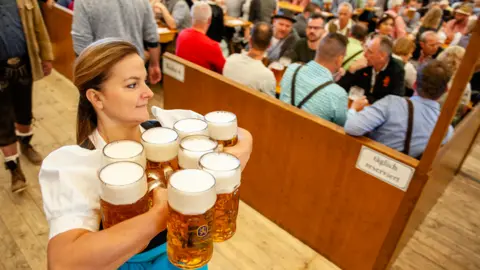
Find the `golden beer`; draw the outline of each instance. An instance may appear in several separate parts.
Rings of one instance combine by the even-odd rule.
[[[275,77],[277,86],[280,86],[281,81],[286,70],[285,66],[278,62],[273,62],[269,67],[269,68],[273,73]]]
[[[226,153],[210,153],[203,155],[199,162],[201,169],[210,173],[216,178],[216,186],[217,200],[215,204],[215,218],[213,236],[213,240],[216,242],[222,242],[231,238],[236,233],[236,222],[238,214],[240,196],[241,168],[240,161],[233,155]]]
[[[237,119],[236,115],[230,112],[224,111],[215,111],[205,115],[205,119],[208,125],[209,137],[215,140],[224,147],[228,147],[235,146],[238,140],[238,130]]]
[[[103,148],[102,165],[105,166],[112,163],[120,161],[130,161],[140,164],[144,169],[146,166],[146,158],[144,148],[141,143],[136,142],[128,140],[118,140],[120,141],[115,141],[108,144]]]
[[[214,207],[216,199],[215,184],[215,178],[210,174],[204,171],[187,169],[176,172],[170,178],[168,190],[169,216],[167,222],[168,233],[167,236],[167,252],[169,260],[173,265],[185,269],[195,269],[203,266],[209,262],[213,253],[213,244],[212,231],[214,224]]]
[[[178,160],[178,134],[172,129],[161,127],[157,127],[145,131],[142,135],[142,143],[146,151],[147,163],[146,167],[147,181],[150,182],[159,179],[166,188],[168,184],[168,177],[175,171],[179,169]]]
[[[136,216],[147,212],[149,208],[148,199],[148,186],[143,167],[136,163],[128,161],[123,161],[112,163],[104,167],[99,173],[99,177],[101,181],[101,193],[100,198],[101,214],[103,226],[106,229],[114,225]]]
[[[173,128],[177,133],[179,137],[180,140],[188,136],[197,135],[204,135],[208,136],[208,124],[203,120],[195,118],[189,118],[187,119],[183,119],[178,121],[174,124]]]
[[[182,169],[199,169],[198,161],[204,154],[213,152],[218,150],[218,142],[211,139],[207,136],[201,135],[195,135],[186,137],[181,141],[178,156],[179,167]]]

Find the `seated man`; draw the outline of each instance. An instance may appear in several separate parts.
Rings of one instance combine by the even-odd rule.
[[[363,45],[368,34],[368,27],[362,24],[358,23],[352,26],[350,35],[349,35],[347,48],[344,63],[343,61],[342,67],[344,70],[348,70],[351,64],[357,60],[363,57]]]
[[[346,91],[334,82],[334,76],[340,68],[343,61],[348,40],[345,36],[337,33],[330,33],[322,39],[317,50],[315,60],[311,61],[304,65],[296,64],[291,64],[287,69],[281,82],[281,92],[280,99],[285,102],[302,109],[341,126],[345,123],[348,104],[348,97]]]
[[[280,10],[273,18],[273,36],[270,47],[267,51],[267,57],[270,63],[278,60],[294,47],[295,43],[299,40],[299,36],[293,28],[293,25],[296,21],[292,12],[287,10]]]
[[[419,157],[424,151],[440,114],[440,105],[437,101],[446,90],[451,76],[451,73],[444,64],[436,60],[432,60],[425,65],[421,67],[417,76],[417,84],[416,95],[408,99],[392,95],[387,96],[371,106],[362,110],[362,100],[353,101],[352,108],[348,112],[348,118],[345,125],[345,132],[350,135],[357,136],[362,136],[368,133],[370,138],[413,157]],[[448,133],[443,143],[447,142],[453,134],[453,128],[450,126]],[[408,124],[411,116],[413,120],[411,128]],[[407,139],[407,133],[410,133],[411,141]],[[412,112],[410,116],[409,102],[412,107]]]
[[[322,37],[325,33],[324,26],[324,19],[319,15],[315,14],[310,17],[308,21],[308,25],[306,28],[307,37],[301,39],[297,41],[293,49],[288,53],[287,53],[286,57],[290,58],[292,62],[299,62],[306,63],[314,59],[318,46]]]
[[[250,51],[246,54],[233,54],[227,58],[223,71],[224,76],[249,87],[274,96],[276,92],[276,82],[275,77],[272,71],[265,67],[262,61],[266,49],[270,46],[270,42],[273,35],[272,27],[268,23],[260,22],[253,27],[249,43]]]
[[[397,60],[392,58],[392,49],[393,45],[391,39],[385,36],[376,36],[367,42],[364,54],[365,59],[360,59],[351,65],[348,71],[338,83],[341,86],[348,91],[353,85],[364,89],[366,97],[371,104],[380,99],[388,95],[393,95],[404,96],[405,91],[404,86],[404,69],[402,64]]]
[[[295,17],[296,21],[293,26],[296,31],[301,38],[305,38],[306,36],[306,30],[308,21],[313,15],[317,14],[321,14],[321,10],[320,7],[312,3],[309,3],[305,8],[303,12],[304,13],[300,13]]]
[[[455,11],[454,19],[448,21],[444,29],[445,33],[447,36],[447,41],[451,41],[453,40],[456,33],[460,33],[461,35],[465,35],[466,33],[468,22],[471,15],[473,11],[473,9],[471,5],[467,3],[468,4],[463,4],[458,8]]]
[[[176,55],[201,66],[221,74],[225,63],[225,59],[223,55],[219,44],[206,36],[206,33],[211,23],[212,11],[210,6],[207,2],[197,1],[192,7],[192,28],[186,29],[184,30],[178,35],[176,47]]]
[[[352,27],[353,23],[352,17],[353,13],[353,8],[351,4],[347,2],[344,2],[339,5],[338,12],[338,19],[334,19],[329,22],[326,26],[326,30],[331,33],[336,32],[342,34],[347,37],[348,37]]]
[[[432,31],[425,31],[420,37],[419,44],[416,48],[411,59],[417,62],[416,64],[421,64],[431,59],[435,59],[443,50],[440,43],[438,34]]]

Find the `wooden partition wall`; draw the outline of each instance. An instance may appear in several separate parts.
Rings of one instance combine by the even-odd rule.
[[[53,62],[53,68],[72,81],[73,77],[73,66],[75,59],[75,54],[73,48],[73,43],[71,33],[72,21],[73,15],[72,11],[57,4],[53,8],[48,8],[46,4],[42,2],[42,10],[43,16],[50,38],[52,45],[55,58]]]
[[[254,138],[254,148],[249,164],[243,174],[241,193],[244,201],[343,269],[385,269],[400,251],[459,169],[479,132],[480,124],[480,106],[476,107],[463,121],[450,142],[438,151],[460,100],[461,95],[480,53],[474,50],[475,46],[480,46],[479,36],[477,31],[470,43],[465,60],[460,67],[438,121],[421,161],[412,158],[366,138],[355,138],[345,134],[343,128],[227,79],[220,75],[170,54],[164,55],[164,71],[165,109],[181,108],[194,110],[202,114],[216,110],[226,110],[234,112],[238,116],[239,125],[249,130]],[[358,169],[359,155],[363,149],[370,149],[379,155],[388,157],[415,170],[407,190],[402,190]]]

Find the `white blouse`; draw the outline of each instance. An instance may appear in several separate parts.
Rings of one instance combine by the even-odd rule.
[[[102,160],[102,150],[106,143],[96,129],[89,137],[97,150],[88,150],[76,145],[64,146],[54,151],[44,159],[39,175],[39,180],[42,193],[45,214],[50,228],[49,239],[64,232],[75,229],[84,229],[94,232],[98,231],[101,219],[100,212],[100,181],[98,180],[97,173],[101,168]],[[152,107],[152,112],[160,123],[165,127],[173,127],[173,124],[178,120],[186,118],[203,118],[203,116],[191,111],[181,110],[163,110],[157,107]]]

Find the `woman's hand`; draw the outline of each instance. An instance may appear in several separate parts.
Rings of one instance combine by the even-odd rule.
[[[168,196],[167,189],[158,187],[160,188],[153,189],[153,206],[151,210],[151,211],[155,211],[161,218],[160,219],[162,224],[158,224],[160,225],[160,230],[162,231],[167,228],[166,227],[166,222],[168,214]]]
[[[242,171],[246,166],[249,160],[253,145],[253,140],[252,136],[249,131],[246,130],[242,128],[238,128],[238,141],[236,145],[232,147],[226,147],[224,148],[224,152],[229,153],[235,156],[239,159],[241,163]]]

